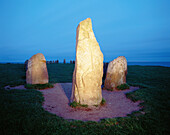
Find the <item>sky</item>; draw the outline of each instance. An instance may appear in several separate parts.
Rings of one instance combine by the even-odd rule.
[[[111,61],[119,56],[125,56],[128,62],[166,62],[170,61],[170,0],[0,0],[0,62],[23,62],[28,59],[33,55],[37,53],[43,53],[47,61],[48,60],[58,60],[62,63],[64,58],[68,62],[75,59],[76,51],[76,29],[79,23],[80,22],[87,18],[91,18],[93,30],[102,52],[104,56],[104,61],[107,62]]]

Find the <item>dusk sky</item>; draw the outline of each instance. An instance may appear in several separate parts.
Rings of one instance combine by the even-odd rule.
[[[170,61],[170,0],[81,0],[7,0],[0,0],[0,62],[23,62],[28,59],[33,55],[37,53],[43,53],[47,61],[48,60],[55,60],[59,59],[60,63],[65,58],[67,62],[75,59],[76,37],[76,29],[80,21],[82,21],[87,18],[91,18],[93,30],[102,52],[104,56],[104,61],[111,61],[119,56],[125,56],[129,62],[140,61],[144,62],[151,61],[157,62]]]

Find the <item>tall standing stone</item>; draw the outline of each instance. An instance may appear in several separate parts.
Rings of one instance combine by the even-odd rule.
[[[26,83],[29,84],[44,84],[48,83],[48,73],[46,64],[46,60],[43,54],[42,53],[38,53],[38,54],[32,56],[28,61],[28,68],[26,72]]]
[[[73,101],[77,102],[81,104],[86,104],[90,106],[93,105],[99,105],[102,99],[102,93],[101,89],[103,72],[103,55],[101,51],[98,43],[93,32],[92,27],[91,19],[87,17],[87,19],[81,22],[80,23],[77,28],[76,39],[76,58],[74,71],[73,75],[72,90],[72,94],[71,101]]]
[[[122,84],[126,83],[127,67],[127,61],[125,57],[123,56],[119,56],[119,57],[110,62],[107,69],[107,72],[105,81],[104,86],[106,89],[115,90],[116,87]]]

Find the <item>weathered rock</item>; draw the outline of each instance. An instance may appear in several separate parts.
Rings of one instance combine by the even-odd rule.
[[[81,22],[80,23],[77,28],[76,39],[76,56],[75,67],[73,75],[72,90],[72,94],[71,101],[75,101],[81,104],[86,104],[90,106],[100,104],[100,103],[102,99],[102,93],[101,89],[103,72],[103,55],[100,49],[98,42],[97,42],[93,32],[92,27],[91,19],[87,17],[87,19]]]
[[[127,67],[127,61],[125,57],[123,56],[119,56],[119,57],[110,62],[107,69],[107,72],[105,81],[104,86],[106,89],[115,90],[116,87],[122,84],[126,83]]]
[[[65,65],[66,61],[65,58],[63,62]]]
[[[26,72],[26,83],[29,84],[43,84],[48,83],[48,73],[46,64],[46,60],[43,54],[39,53],[35,55],[34,55],[29,59],[28,64],[28,68]]]
[[[55,63],[58,63],[58,60],[55,60]]]

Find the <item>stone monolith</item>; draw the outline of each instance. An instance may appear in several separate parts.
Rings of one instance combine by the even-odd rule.
[[[81,104],[85,104],[90,106],[95,105],[99,105],[102,99],[102,93],[101,89],[103,72],[103,55],[100,49],[98,42],[97,42],[94,34],[92,28],[92,23],[90,18],[87,18],[87,19],[79,23],[78,28],[77,26],[76,41],[76,55],[75,66],[73,74],[72,91],[71,101],[73,102],[73,101],[77,102]]]
[[[126,83],[127,67],[127,61],[125,57],[123,56],[119,56],[119,57],[110,62],[107,69],[106,77],[104,85],[105,88],[111,90],[115,90],[116,87],[122,84]]]
[[[43,54],[42,53],[38,53],[38,54],[32,56],[28,61],[28,66],[27,66],[28,68],[26,72],[26,83],[29,84],[44,84],[48,83],[48,73],[46,64],[46,60]]]

